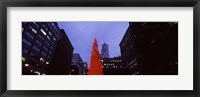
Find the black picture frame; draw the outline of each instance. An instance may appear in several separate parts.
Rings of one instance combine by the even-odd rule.
[[[1,0],[0,3],[0,38],[0,95],[3,97],[58,97],[94,97],[92,96],[98,97],[102,96],[113,97],[113,96],[120,97],[198,97],[200,96],[199,87],[200,87],[199,80],[200,76],[199,71],[200,71],[199,60],[198,60],[200,52],[199,51],[199,43],[200,33],[199,35],[200,27],[200,0]],[[7,36],[7,7],[70,7],[68,6],[73,7],[193,7],[193,23],[194,25],[193,30],[193,39],[194,37],[193,44],[193,57],[194,55],[193,63],[194,75],[193,73],[194,89],[192,90],[152,90],[148,91],[146,90],[142,91],[138,90],[123,90],[125,91],[119,90],[116,91],[112,90],[107,91],[105,90],[86,90],[74,91],[70,90],[66,91],[59,91],[53,90],[54,91],[47,90],[41,91],[39,90],[35,91],[15,90],[7,90]]]

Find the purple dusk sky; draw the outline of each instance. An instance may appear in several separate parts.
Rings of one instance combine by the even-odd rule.
[[[58,22],[59,27],[62,29],[64,29],[71,43],[74,48],[74,52],[72,53],[79,53],[81,57],[83,60],[84,61],[88,63],[89,66],[90,62],[90,59],[93,42],[95,37],[97,38],[99,52],[101,53],[102,44],[105,42],[106,43],[109,45],[109,56],[112,57],[119,56],[121,55],[120,50],[119,44],[121,41],[128,27],[128,22]]]

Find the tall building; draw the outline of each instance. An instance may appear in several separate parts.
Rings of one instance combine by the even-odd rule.
[[[57,24],[56,22],[22,22],[22,74],[25,75],[32,75],[37,74],[35,75],[47,74],[50,70],[50,65],[52,62],[56,50],[60,35],[60,29]],[[69,55],[64,55],[67,56]]]
[[[178,23],[176,22],[130,22],[127,30],[120,44],[120,48],[123,62],[123,64],[127,65],[130,74],[152,75],[177,75],[178,73]]]
[[[54,56],[51,63],[50,64],[50,69],[48,74],[53,75],[68,75],[70,74],[71,64],[72,60],[73,52],[74,49],[67,36],[64,30],[62,28],[60,31],[60,35],[58,39],[58,41],[55,52]]]
[[[109,58],[109,51],[108,44],[104,43],[102,45],[101,53],[101,57],[104,58]]]
[[[84,67],[84,66],[82,58],[81,58],[79,53],[74,53],[73,55],[72,62],[72,66],[74,66],[74,68],[78,68],[78,75],[79,73],[79,75],[83,75],[84,73],[84,69],[83,71]],[[73,72],[77,72],[77,71],[74,71],[72,68],[72,72]],[[75,74],[77,73],[73,73]]]
[[[112,58],[104,58],[102,59],[103,67],[103,71],[104,75],[124,75],[128,74],[127,69],[126,71],[126,66],[123,65],[121,57],[114,57]]]

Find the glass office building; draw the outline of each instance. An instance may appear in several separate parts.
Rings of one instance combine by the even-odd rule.
[[[35,74],[40,75],[46,75],[49,69],[49,64],[50,64],[55,51],[58,40],[59,35],[60,33],[60,29],[57,24],[56,22],[22,22],[22,74],[28,75],[31,74],[31,75]]]

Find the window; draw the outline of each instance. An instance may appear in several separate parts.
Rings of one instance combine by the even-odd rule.
[[[38,29],[39,27],[38,23],[34,22],[35,25]]]
[[[48,29],[44,23],[43,27],[44,27],[47,32],[48,30]]]
[[[46,62],[46,64],[49,64],[49,62]]]
[[[51,32],[49,32],[49,35],[52,36]]]
[[[51,56],[48,56],[48,59],[51,59]]]
[[[37,33],[37,32],[33,27],[32,30],[36,35]]]
[[[28,27],[32,30],[30,31],[35,32],[33,33],[37,34],[37,31],[31,26]]]
[[[24,43],[29,46],[31,46],[31,41],[30,43],[27,39],[23,38],[22,41]]]
[[[44,39],[43,35],[42,37],[40,33],[38,36],[41,40],[45,40]]]
[[[31,51],[30,56],[34,57],[32,56],[36,56],[36,54],[32,52]]]
[[[46,40],[45,43],[49,46],[50,45]]]
[[[48,51],[48,48],[44,46],[43,45],[43,49],[46,51]]]
[[[47,38],[51,41],[50,37],[47,35]]]
[[[42,58],[40,58],[40,61],[44,62],[46,61]]]
[[[34,47],[32,48],[38,52],[40,51],[39,48],[35,47],[37,46],[32,46]]]
[[[41,28],[41,32],[46,36],[46,32],[42,29]]]
[[[42,52],[41,54],[45,57],[46,57],[46,53]]]
[[[51,23],[48,23],[48,26],[51,26]]]
[[[50,56],[52,53],[50,50],[49,52]]]
[[[53,38],[55,42],[56,40],[55,36],[54,38]]]
[[[40,47],[42,44],[40,41],[36,40],[36,42]]]
[[[28,32],[26,32],[26,35],[30,37],[28,38],[34,39],[34,36]]]
[[[54,49],[52,48],[54,47],[50,46],[51,49]]]
[[[52,42],[51,42],[53,46],[54,44],[53,40]]]
[[[28,49],[23,48],[22,51],[23,53],[27,54],[28,53]]]

